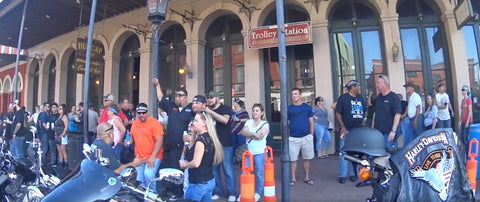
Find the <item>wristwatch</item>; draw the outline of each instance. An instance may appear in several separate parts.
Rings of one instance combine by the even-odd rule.
[[[396,133],[396,129],[392,129],[391,132],[392,133]]]

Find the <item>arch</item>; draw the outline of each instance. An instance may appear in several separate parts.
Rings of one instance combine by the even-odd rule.
[[[40,70],[43,74],[44,73],[48,72],[48,68],[49,68],[52,61],[55,60],[57,66],[58,64],[58,62],[57,61],[59,57],[58,56],[58,52],[56,51],[57,50],[51,49],[55,51],[53,51],[45,57],[45,59],[43,63],[43,65]]]
[[[3,86],[3,83],[1,79],[0,80],[0,95],[3,91],[3,87],[2,89]]]
[[[446,0],[426,0],[424,1],[429,1],[434,4],[435,4],[436,8],[438,8],[440,13],[439,14],[440,16],[447,12],[448,10],[452,10],[453,12],[454,5],[452,4],[448,5]],[[403,0],[390,0],[389,12],[392,13],[397,13],[397,11],[398,3]]]
[[[23,90],[23,85],[24,87],[23,82],[24,84],[23,79],[21,72],[18,72],[17,77],[17,83],[19,86],[20,87],[16,90],[19,92],[22,92]],[[13,88],[12,86],[12,90],[13,92]],[[13,81],[12,82],[13,84]]]
[[[2,93],[8,93],[12,92],[11,83],[12,82],[11,79],[10,75],[6,75],[6,77],[4,79],[3,85],[3,89]]]
[[[75,49],[73,47],[69,46],[65,48],[61,55],[60,64],[60,70],[62,71],[66,71],[68,67],[68,61],[71,56],[71,54],[75,52]]]
[[[434,17],[438,17],[439,20],[444,13],[440,5],[434,0],[421,0],[422,3],[427,5],[428,6],[432,9],[436,16]],[[399,13],[399,6],[403,4],[406,1],[410,1],[408,0],[397,0],[396,4],[395,5],[395,13]],[[403,16],[398,16],[401,17]]]
[[[187,23],[183,23],[179,15],[171,15],[171,17],[167,20],[161,23],[163,24],[160,26],[159,35],[162,36],[162,34],[172,26],[177,25],[177,24],[181,25],[183,29],[185,32],[186,37],[191,35],[192,33],[190,27],[191,26]]]
[[[99,41],[103,44],[104,50],[105,51],[104,55],[108,55],[108,54],[110,50],[109,48],[110,48],[108,40],[102,35],[100,34],[95,34],[94,37],[94,39]]]
[[[140,36],[129,30],[125,28],[122,28],[115,34],[112,40],[113,42],[110,47],[110,53],[112,57],[119,57],[121,52],[122,47],[125,42],[130,36],[135,35],[136,35],[140,42],[141,42],[140,38],[142,38]]]
[[[36,74],[35,69],[36,65],[40,65],[39,66],[41,65],[38,59],[32,59],[28,65],[27,67],[27,71],[26,73],[30,78],[35,72]]]
[[[378,16],[382,16],[383,12],[384,14],[386,12],[381,8],[385,8],[386,6],[384,1],[368,0],[364,1],[358,1],[358,3],[364,4],[370,7]],[[318,12],[322,14],[322,19],[329,19],[329,17],[332,11],[336,4],[343,1],[344,0],[332,0],[327,3],[329,4],[321,4]],[[389,3],[392,4],[392,2]]]
[[[204,19],[199,23],[196,23],[193,30],[193,33],[198,33],[198,39],[205,41],[206,34],[207,30],[213,22],[216,19],[221,16],[225,14],[231,14],[235,15],[241,20],[243,29],[247,31],[250,26],[250,25],[249,21],[245,15],[239,15],[237,14],[240,8],[235,4],[218,2],[207,9],[199,16],[200,19]]]
[[[253,26],[257,27],[258,26],[262,26],[262,25],[266,19],[266,18],[271,11],[275,9],[276,6],[275,1],[262,1],[258,6],[262,12],[252,17],[252,21],[254,24]],[[285,3],[292,5],[293,5],[300,10],[308,15],[310,19],[312,19],[312,15],[305,6],[304,2],[300,2],[295,0],[293,1],[288,1]]]

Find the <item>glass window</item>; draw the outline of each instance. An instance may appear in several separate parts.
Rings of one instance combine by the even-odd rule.
[[[232,52],[231,56],[232,60],[232,67],[231,65],[232,71],[231,70],[232,76],[232,96],[235,97],[242,98],[245,96],[244,93],[244,85],[245,81],[244,77],[245,75],[244,64],[243,45],[244,44],[232,44],[231,47]],[[242,49],[242,52],[238,51]]]
[[[480,27],[475,25],[468,26],[463,26],[463,30],[465,41],[466,48],[468,69],[469,75],[469,79],[471,91],[471,96],[473,103],[474,122],[478,122],[480,117],[480,105],[479,101],[480,93],[480,77],[479,60],[479,56],[477,44],[478,44],[480,36],[475,36],[475,29],[479,30]]]
[[[372,92],[376,95],[375,75],[383,74],[384,70],[382,61],[382,57],[380,39],[378,30],[374,30],[370,31],[365,31],[361,32],[362,48],[363,62],[366,85],[366,92]]]

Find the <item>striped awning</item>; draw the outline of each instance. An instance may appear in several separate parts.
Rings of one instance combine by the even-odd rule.
[[[12,47],[8,46],[0,45],[0,54],[7,54],[16,55],[18,50],[17,48]],[[20,50],[20,55],[27,55],[27,51],[23,49]]]

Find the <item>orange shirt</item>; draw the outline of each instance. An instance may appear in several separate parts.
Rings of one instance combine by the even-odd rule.
[[[151,155],[153,151],[155,141],[154,136],[162,136],[163,140],[164,131],[162,126],[159,121],[150,116],[144,123],[139,120],[135,120],[132,125],[131,130],[131,135],[133,138],[135,146],[135,153],[139,158],[143,158],[148,159]],[[161,148],[155,157],[162,160],[163,156],[163,148]]]

